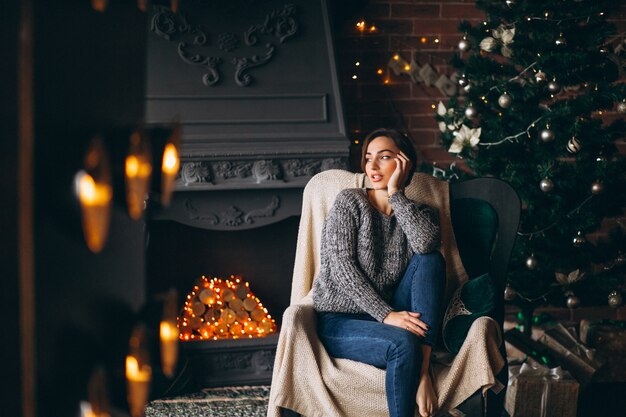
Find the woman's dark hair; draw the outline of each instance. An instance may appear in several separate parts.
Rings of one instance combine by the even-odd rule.
[[[364,173],[365,171],[367,149],[370,143],[375,139],[382,136],[390,138],[403,153],[408,157],[411,162],[411,165],[405,186],[410,183],[417,166],[417,154],[411,139],[399,131],[394,129],[380,128],[382,129],[377,129],[368,134],[364,140],[362,145],[361,168]]]

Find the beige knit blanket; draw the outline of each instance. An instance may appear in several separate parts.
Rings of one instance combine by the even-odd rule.
[[[356,174],[341,170],[328,170],[314,176],[307,185],[304,192],[302,214],[300,222],[291,294],[291,305],[284,313],[275,360],[268,412],[268,417],[280,417],[279,407],[291,409],[307,417],[388,417],[385,389],[385,371],[366,364],[345,359],[334,359],[327,354],[316,334],[316,317],[309,292],[319,269],[320,240],[324,220],[338,193],[344,188],[361,188],[371,186],[365,174]],[[489,388],[500,389],[501,385],[494,376],[505,366],[498,349],[502,341],[498,324],[490,318],[483,317],[474,322],[459,353],[443,363],[437,363],[437,353],[433,365],[435,389],[438,397],[439,407],[442,412],[452,409],[480,389],[484,394]],[[451,224],[448,184],[429,175],[416,173],[404,194],[419,203],[424,203],[439,210],[442,241],[441,248],[447,267],[446,300],[467,277],[459,256]]]

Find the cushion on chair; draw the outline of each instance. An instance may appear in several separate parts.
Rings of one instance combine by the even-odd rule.
[[[485,316],[493,318],[496,305],[496,290],[490,275],[487,273],[476,278],[470,279],[459,288],[453,295],[446,310],[443,323],[443,340],[444,344],[449,351],[454,353],[458,353],[466,338],[470,328],[475,320],[480,317]]]
[[[497,214],[490,204],[483,200],[468,198],[451,199],[451,214],[453,227],[457,245],[461,259],[470,279],[488,272],[491,256],[498,227],[498,221]]]

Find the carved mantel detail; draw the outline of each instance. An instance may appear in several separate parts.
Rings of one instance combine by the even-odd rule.
[[[236,206],[232,205],[223,210],[218,215],[209,210],[196,208],[192,198],[186,198],[184,202],[184,209],[187,215],[190,220],[208,223],[214,226],[219,225],[235,228],[240,226],[249,225],[255,223],[255,218],[264,218],[273,217],[280,205],[280,196],[274,195],[267,206],[250,210],[246,213]]]
[[[220,66],[230,54],[238,54],[229,60],[234,66],[234,78],[237,85],[241,87],[249,86],[253,81],[253,77],[248,73],[251,68],[264,65],[271,61],[277,48],[272,39],[282,44],[297,33],[299,25],[295,18],[296,10],[295,5],[286,4],[280,9],[275,9],[265,16],[263,23],[253,24],[244,32],[239,35],[230,31],[221,33],[216,36],[209,34],[202,23],[190,24],[182,10],[174,14],[168,7],[155,5],[150,27],[152,33],[167,41],[177,43],[176,50],[181,60],[188,64],[201,67],[206,71],[202,78],[202,82],[205,86],[210,87],[217,85],[221,79]],[[264,51],[260,54],[251,54],[245,50],[256,46],[261,40],[261,36],[269,40],[264,44]],[[215,54],[208,54],[208,48],[215,49]],[[240,37],[246,47],[241,47]]]
[[[258,184],[271,184],[277,187],[286,186],[295,181],[302,182],[322,171],[330,169],[347,169],[347,159],[341,157],[313,158],[263,159],[254,161],[247,160],[206,161],[183,161],[179,176],[176,181],[176,189],[180,191],[187,189],[212,189],[216,186],[227,187],[231,185],[248,185],[252,187]]]

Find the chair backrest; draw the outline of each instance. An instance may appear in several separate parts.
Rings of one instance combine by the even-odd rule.
[[[518,227],[521,209],[520,200],[515,190],[507,183],[501,180],[493,178],[479,178],[450,184],[450,203],[452,223],[461,259],[470,279],[480,275],[486,272],[490,273],[498,291],[503,294],[508,266]],[[500,304],[497,309],[498,321],[503,320],[503,299],[500,299]]]

